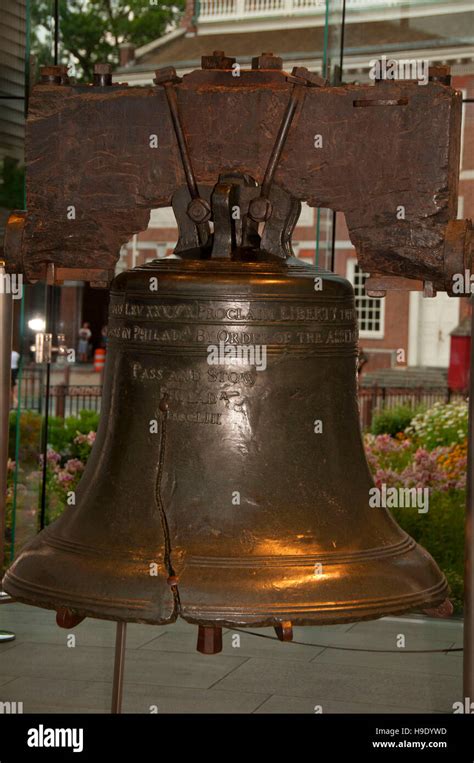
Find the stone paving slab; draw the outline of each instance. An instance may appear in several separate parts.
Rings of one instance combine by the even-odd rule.
[[[308,699],[275,695],[273,695],[253,712],[260,714],[315,714],[315,704]],[[399,706],[385,705],[373,703],[357,703],[350,700],[344,701],[326,700],[323,704],[323,714],[338,714],[342,713],[359,714],[374,714],[378,713],[389,714],[393,714],[400,713],[401,709]],[[404,707],[403,712],[408,714],[421,713],[420,709]]]
[[[445,676],[462,677],[462,653],[416,654],[409,654],[400,649],[397,653],[391,654],[385,653],[368,653],[351,651],[323,650],[311,660],[318,664],[324,664],[333,665],[341,671],[345,665],[373,668],[380,668],[393,671],[395,675],[401,671],[419,674]]]
[[[252,658],[216,684],[219,689],[248,692],[260,691],[267,694],[309,698],[317,705],[329,700],[363,702],[372,702],[383,705],[398,705],[401,710],[406,706],[416,708],[426,712],[452,712],[452,703],[462,698],[462,685],[461,676],[440,676],[428,674],[418,674],[415,681],[409,671],[398,672],[363,666],[327,664],[315,662],[308,663]]]
[[[114,649],[88,646],[71,648],[48,644],[39,644],[22,643],[11,650],[8,656],[8,663],[0,658],[0,676],[5,662],[5,672],[12,673],[11,665],[18,676],[27,676],[49,677],[54,680],[53,676],[67,677],[71,680],[112,680],[114,659]],[[126,671],[136,683],[143,683],[207,688],[244,662],[245,657],[215,655],[211,658],[198,653],[182,654],[171,660],[170,654],[144,650],[128,649],[126,653]]]
[[[336,633],[331,638],[324,637],[314,638],[314,643],[320,646],[333,646],[368,649],[398,650],[401,642],[398,638],[400,634],[404,636],[405,649],[447,649],[454,643],[456,635],[454,631],[443,638],[444,634],[438,634],[438,638],[426,638],[424,634],[418,634],[411,628],[406,627],[402,622],[396,629],[377,630],[373,634],[366,630],[357,629],[342,633]],[[306,641],[306,633],[301,640]]]
[[[1,676],[0,677],[0,686],[4,686],[4,685],[16,680],[16,676],[10,676],[5,674]]]
[[[170,713],[252,713],[268,699],[268,695],[261,693],[231,692],[211,689],[205,690],[183,687],[176,687],[152,686],[148,684],[137,684],[132,681],[125,684],[123,712],[143,713],[147,714],[151,712]],[[95,683],[90,685],[83,695],[84,700],[89,697],[91,702],[96,702],[98,697],[103,708],[107,710],[110,703],[109,697],[112,686]]]
[[[54,617],[51,622],[39,622],[29,623],[23,619],[11,621],[10,629],[16,634],[15,644],[27,642],[39,644],[55,644],[59,646],[66,645],[69,636],[74,634],[76,641],[76,647],[83,646],[97,646],[114,648],[115,640],[116,624],[112,622],[91,620],[86,620],[71,629],[64,629],[57,626]],[[163,627],[128,624],[127,629],[127,643],[129,647],[138,648],[151,642],[165,632]]]
[[[36,675],[21,676],[5,686],[0,687],[0,697],[2,701],[23,702],[24,713],[47,712],[44,708],[49,707],[61,708],[60,712],[81,712],[80,708],[88,708],[90,712],[101,712],[101,708],[105,705],[98,696],[94,702],[91,694],[84,700],[84,692],[93,682],[85,680],[75,680],[51,674],[48,678]],[[108,706],[110,711],[110,702],[112,687],[112,683],[103,683],[104,699],[108,698]],[[58,712],[56,709],[49,712]]]
[[[222,712],[263,713],[314,712],[314,705],[323,704],[323,712],[452,712],[452,703],[461,697],[462,654],[383,654],[327,649],[327,645],[376,649],[396,649],[396,635],[405,634],[407,649],[445,648],[462,640],[462,622],[417,618],[391,618],[363,623],[295,629],[294,638],[309,645],[282,643],[275,639],[273,629],[249,629],[273,638],[261,638],[248,632],[224,631],[224,649],[220,655],[206,656],[196,652],[197,627],[181,619],[169,626],[128,625],[127,631],[124,712],[149,712],[150,705],[158,705],[159,712]],[[57,628],[54,612],[20,604],[0,606],[0,626],[17,633],[17,640],[0,645],[0,701],[22,701],[34,712],[109,712],[114,660],[115,623],[89,618],[69,632],[76,635],[76,648],[66,646],[68,631]],[[236,633],[240,639],[240,648],[231,646]]]
[[[242,657],[263,656],[271,656],[281,659],[299,659],[310,662],[321,650],[313,646],[301,646],[297,644],[280,642],[275,638],[273,629],[261,629],[268,630],[268,635],[273,635],[271,639],[264,638],[230,630],[223,634],[223,649],[222,654],[232,656]],[[141,650],[154,650],[164,652],[175,652],[192,653],[196,650],[197,630],[194,625],[189,632],[175,632],[172,626],[165,634],[142,646]],[[213,659],[214,655],[208,658]]]
[[[181,687],[171,687],[147,684],[137,684],[130,680],[125,682],[123,712],[148,714],[152,712],[165,713],[253,713],[269,696],[261,693],[249,693],[231,692]],[[23,712],[28,713],[55,712],[65,713],[86,712],[106,713],[110,712],[112,682],[85,681],[56,678],[52,679],[33,677],[22,677],[14,680],[2,689],[1,701],[23,702]]]
[[[79,679],[90,680],[112,680],[114,660],[114,648],[92,647],[83,647],[69,648],[65,645],[47,644],[39,644],[27,642],[19,642],[4,655],[0,648],[0,675],[14,672],[17,676],[42,677],[49,678],[52,682],[57,677],[67,676],[71,680]]]
[[[233,655],[218,654],[210,656],[201,654],[195,651],[190,654],[153,651],[139,650],[127,650],[126,663],[126,682],[128,676],[135,683],[144,683],[165,686],[208,688],[244,663],[246,658]]]
[[[437,649],[446,650],[453,646],[456,636],[456,631],[440,633],[438,639],[427,638],[422,634],[417,634],[413,629],[409,629],[401,623],[393,629],[377,630],[373,635],[368,631],[356,629],[341,633],[335,633],[329,638],[325,637],[314,638],[315,647],[318,646],[342,654],[345,649],[350,649],[353,654],[362,654],[356,650],[363,650],[391,652],[399,652],[415,650],[420,651]],[[301,641],[306,642],[305,633]],[[404,640],[399,638],[403,634]]]
[[[7,628],[9,623],[25,622],[29,623],[42,622],[53,622],[55,618],[55,612],[49,610],[18,603],[10,603],[0,605],[0,628]]]
[[[377,641],[386,644],[392,637],[392,644],[399,632],[406,636],[406,649],[410,639],[413,643],[430,642],[454,642],[462,632],[462,622],[458,619],[444,619],[399,617],[401,618],[386,618],[353,624],[348,632],[361,637],[365,635],[369,637],[372,645]]]
[[[61,714],[69,714],[73,715],[82,714],[88,714],[95,715],[101,713],[106,714],[110,714],[110,707],[104,710],[96,709],[90,707],[78,705],[73,709],[66,709],[60,705],[54,705],[43,703],[39,704],[34,704],[30,705],[28,711],[24,710],[25,714],[27,712],[34,715],[37,714],[52,714],[56,715]]]

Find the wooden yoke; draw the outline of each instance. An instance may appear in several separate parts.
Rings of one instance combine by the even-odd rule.
[[[121,247],[136,233],[146,229],[151,208],[171,206],[176,195],[188,195],[187,214],[202,236],[211,214],[208,199],[222,174],[240,173],[253,179],[260,195],[245,211],[271,223],[272,205],[265,195],[269,187],[295,201],[343,212],[361,267],[372,275],[372,289],[378,292],[395,284],[398,277],[422,280],[428,290],[452,290],[452,276],[471,267],[471,223],[456,220],[462,95],[450,87],[448,73],[430,72],[429,82],[380,80],[372,84],[331,87],[306,69],[296,68],[290,76],[279,68],[277,57],[257,59],[253,70],[235,70],[233,59],[221,55],[204,57],[203,68],[178,79],[173,69],[158,72],[155,86],[131,87],[98,77],[93,85],[71,85],[63,67],[46,67],[41,82],[33,88],[26,135],[27,213],[13,213],[4,239],[8,272],[22,272],[27,282],[43,279],[54,264],[55,279],[76,278],[104,284],[110,281]],[[272,176],[267,183],[272,158]]]

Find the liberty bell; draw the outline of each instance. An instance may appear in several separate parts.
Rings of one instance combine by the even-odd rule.
[[[73,506],[32,540],[5,574],[4,589],[17,600],[83,617],[155,624],[173,623],[178,616],[201,627],[201,651],[219,651],[205,646],[207,634],[219,635],[221,627],[274,626],[281,639],[291,638],[291,626],[343,623],[438,606],[447,596],[447,582],[430,555],[398,526],[387,509],[369,506],[370,489],[374,487],[362,445],[356,389],[357,327],[352,285],[343,278],[296,260],[291,249],[291,234],[299,215],[299,203],[276,184],[265,191],[249,175],[222,174],[214,187],[201,187],[194,200],[185,186],[172,199],[180,234],[175,257],[157,260],[117,276],[111,287],[108,347],[100,428]],[[242,213],[234,220],[235,205]]]

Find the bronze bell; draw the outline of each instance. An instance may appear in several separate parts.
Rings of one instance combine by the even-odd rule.
[[[400,528],[386,509],[369,507],[369,491],[373,486],[361,439],[356,388],[357,326],[352,285],[337,275],[317,270],[291,257],[268,256],[249,248],[237,256],[162,259],[119,275],[112,284],[102,413],[96,442],[77,491],[76,506],[68,506],[61,517],[31,541],[5,575],[4,589],[17,600],[52,609],[67,608],[75,615],[154,624],[172,623],[177,617],[211,628],[246,626],[274,626],[282,639],[291,638],[291,625],[313,625],[347,622],[435,606],[447,597],[447,582],[430,555]]]

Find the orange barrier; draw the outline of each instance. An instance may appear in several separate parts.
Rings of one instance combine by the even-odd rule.
[[[99,372],[103,371],[105,364],[106,350],[102,348],[95,349],[94,358],[94,371]]]

